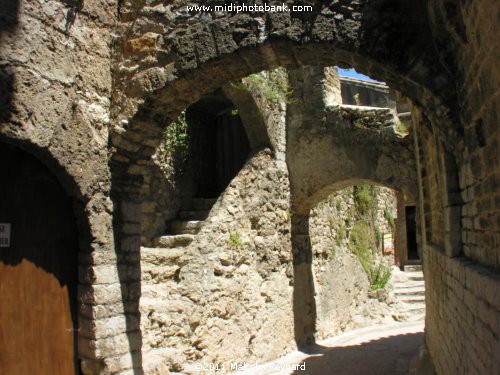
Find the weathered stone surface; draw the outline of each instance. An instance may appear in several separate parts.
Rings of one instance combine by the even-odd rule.
[[[185,357],[181,363],[173,363],[174,368],[179,368],[203,357],[203,361],[214,359],[228,361],[247,358],[272,358],[293,347],[293,328],[290,314],[286,313],[291,307],[291,286],[286,271],[290,264],[290,254],[287,250],[287,238],[283,235],[289,231],[289,220],[287,215],[288,199],[286,172],[278,168],[268,152],[260,152],[251,159],[226,190],[214,207],[200,232],[187,248],[171,249],[143,249],[142,268],[145,276],[141,301],[142,329],[144,333],[144,348],[177,348]],[[228,240],[232,232],[239,232],[243,244],[233,247]],[[276,188],[264,190],[258,188],[272,181]],[[273,235],[262,236],[272,229]],[[257,196],[249,192],[260,190]]]
[[[142,235],[138,226],[124,226],[121,202],[140,202],[142,185],[151,192],[163,179],[148,179],[142,167],[159,146],[164,125],[205,94],[249,74],[281,65],[294,68],[306,65],[351,65],[389,84],[413,102],[413,136],[418,176],[418,224],[428,280],[426,343],[438,374],[463,373],[496,374],[500,365],[494,351],[498,346],[498,323],[499,213],[498,184],[499,162],[498,110],[500,106],[498,64],[498,3],[492,0],[408,2],[380,1],[352,1],[314,2],[313,13],[189,13],[184,6],[198,1],[167,3],[99,0],[87,1],[11,1],[1,10],[0,49],[0,139],[21,146],[48,164],[73,199],[80,232],[80,262],[85,265],[105,266],[126,264],[139,269],[139,247],[136,239],[122,249],[120,240]],[[203,269],[214,279],[250,280],[268,277],[277,285],[287,285],[293,273],[288,266],[283,273],[274,271],[289,261],[290,245],[275,245],[276,224],[288,230],[281,218],[288,209],[288,196],[277,207],[257,197],[246,197],[244,205],[252,221],[241,220],[242,229],[226,222],[208,244],[193,244],[193,249],[204,255],[199,263],[187,264],[178,277],[190,278],[193,272],[193,287],[205,291]],[[130,293],[116,285],[126,285],[138,275],[117,267],[117,275],[82,272],[81,282],[104,283],[83,289],[79,314],[96,318],[137,312],[138,286]],[[123,342],[80,346],[84,372],[92,374],[129,371],[140,366],[140,356],[129,353],[130,360],[122,359],[120,351],[132,349]],[[259,259],[260,270],[255,274],[250,255],[240,258],[234,249],[221,257],[208,258],[210,253],[224,247],[224,236],[234,229],[259,232],[249,242],[272,260]],[[192,294],[187,306],[219,304],[231,312],[230,300],[255,301],[238,295],[233,283],[220,283],[215,289]],[[208,324],[223,333],[233,328],[250,341],[254,327],[225,325],[224,312],[217,313],[193,331],[207,329]],[[392,185],[391,178],[399,174],[384,157],[374,179]],[[171,211],[154,216],[155,208],[146,208],[155,229],[174,214],[180,202],[172,204]],[[273,320],[253,340],[255,358],[262,343],[272,335]],[[285,143],[272,143],[280,170],[284,170]],[[277,186],[275,174],[273,178],[255,179],[266,195]],[[290,318],[291,305],[283,296],[283,319]],[[159,194],[158,200],[173,200],[183,194]],[[281,122],[283,111],[262,111]],[[280,346],[292,338],[288,332],[275,341]],[[278,127],[270,138],[283,135],[283,128]],[[290,285],[277,294],[291,296]],[[221,347],[233,349],[229,338]],[[206,226],[214,229],[221,217]],[[151,232],[145,243],[160,234]],[[239,210],[228,214],[241,219]],[[259,209],[271,214],[265,219]],[[192,345],[184,337],[181,345]],[[208,341],[207,348],[219,345]],[[252,357],[241,351],[237,356]],[[177,313],[189,315],[192,309]],[[189,355],[195,359],[198,349]]]
[[[317,314],[316,330],[318,340],[336,335],[346,330],[374,324],[394,321],[392,316],[395,312],[394,299],[392,295],[382,300],[378,300],[377,291],[370,291],[368,278],[359,260],[349,247],[349,238],[354,222],[353,212],[356,212],[352,186],[329,196],[326,200],[321,202],[311,211],[309,224],[313,258],[312,264],[314,279]],[[389,233],[393,232],[384,217],[384,206],[395,208],[396,200],[394,193],[388,188],[377,188],[374,197],[377,204],[374,221],[381,233]],[[375,260],[383,262],[386,266],[391,267],[394,259],[392,253],[387,256],[382,256],[381,249],[377,249]],[[375,292],[375,299],[368,298],[371,292]],[[392,287],[390,282],[386,288]]]
[[[402,138],[394,132],[391,126],[397,121],[390,109],[379,109],[368,107],[344,106],[326,107],[331,87],[324,86],[330,83],[325,77],[325,68],[306,67],[290,73],[290,84],[293,89],[293,103],[289,105],[289,113],[287,119],[287,160],[289,167],[294,209],[304,213],[320,200],[325,198],[334,191],[343,187],[368,181],[403,191],[407,195],[413,197],[417,195],[416,177],[411,137]]]

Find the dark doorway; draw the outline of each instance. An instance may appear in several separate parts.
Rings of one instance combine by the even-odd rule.
[[[420,258],[418,253],[416,233],[416,206],[406,206],[405,208],[406,226],[407,238],[408,260],[419,260]]]
[[[196,167],[196,197],[214,198],[220,195],[244,165],[250,151],[250,145],[243,124],[232,103],[221,93],[217,92],[204,98],[187,109],[186,114],[186,119],[189,125],[189,131],[191,139],[191,152],[193,159],[199,161]]]
[[[77,306],[76,301],[78,236],[70,199],[51,172],[33,156],[15,147],[0,143],[0,159],[2,163],[2,178],[0,186],[0,223],[9,223],[11,228],[10,245],[3,241],[0,254],[0,372],[7,375],[30,374],[78,374],[77,355]]]

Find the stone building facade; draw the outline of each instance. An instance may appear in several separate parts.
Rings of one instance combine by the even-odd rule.
[[[299,100],[286,108],[286,151],[255,130],[254,146],[262,146],[242,172],[256,169],[259,163],[287,163],[292,215],[288,225],[276,216],[272,225],[289,231],[290,251],[273,247],[271,264],[286,264],[292,270],[293,284],[278,290],[293,297],[283,302],[289,319],[293,315],[293,334],[281,337],[284,346],[307,343],[314,339],[315,328],[313,264],[308,226],[310,209],[329,193],[357,181],[377,182],[413,194],[420,214],[418,219],[427,288],[426,345],[437,374],[498,374],[499,308],[498,296],[500,253],[498,242],[499,129],[498,6],[494,0],[428,1],[424,2],[360,1],[311,2],[312,12],[260,13],[189,12],[186,7],[200,2],[122,1],[105,0],[79,1],[10,0],[0,11],[0,142],[30,154],[49,169],[42,174],[54,176],[70,198],[78,235],[77,294],[73,296],[78,316],[77,349],[84,374],[147,372],[141,353],[148,334],[141,331],[140,298],[148,293],[147,283],[141,282],[141,246],[144,181],[165,127],[187,107],[217,89],[253,73],[282,66],[290,70],[290,82],[295,92],[310,96],[310,107]],[[371,129],[356,128],[359,112],[331,110],[315,89],[302,84],[310,77],[324,82],[318,67],[334,65],[351,66],[388,84],[411,100],[413,117],[412,146],[382,135],[375,150],[352,141]],[[233,258],[234,250],[224,259],[211,259],[210,276],[238,276],[249,260]],[[287,211],[286,198],[272,189],[287,178],[277,166],[275,171],[252,181]],[[356,152],[358,164],[375,166],[349,175],[351,169],[328,169],[329,159],[349,152]],[[187,252],[172,261],[172,268],[187,261],[185,269],[172,279],[194,275],[187,270],[203,266],[204,257],[194,262],[197,253]],[[176,306],[177,314],[185,314],[204,293],[186,289],[187,306]],[[407,186],[404,163],[416,164],[417,183]],[[266,223],[257,223],[265,247],[268,243]],[[244,337],[251,341],[253,327],[240,324]],[[400,157],[391,159],[384,151],[392,144]],[[231,315],[230,297],[218,316]],[[265,286],[257,304],[268,304]],[[214,239],[209,247],[222,245],[222,239]],[[269,277],[289,278],[285,271]],[[238,215],[243,209],[236,206],[232,215]],[[247,299],[242,290],[238,302]],[[220,292],[239,294],[229,288]],[[263,116],[275,116],[264,109]],[[13,153],[6,160],[15,163]],[[256,306],[255,314],[265,313]],[[250,204],[252,197],[241,197]]]

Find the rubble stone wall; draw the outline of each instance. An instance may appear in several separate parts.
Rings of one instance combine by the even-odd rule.
[[[499,312],[498,295],[487,294],[498,289],[499,254],[498,237],[499,134],[498,119],[500,77],[498,73],[498,6],[496,0],[435,0],[426,2],[360,1],[314,2],[313,13],[204,14],[186,12],[184,6],[201,2],[123,1],[101,0],[73,1],[11,0],[0,10],[1,141],[15,144],[30,152],[49,166],[73,199],[80,234],[79,275],[79,354],[85,374],[140,372],[142,340],[138,303],[141,295],[140,260],[143,171],[160,143],[162,130],[183,109],[219,87],[253,73],[279,66],[355,66],[359,71],[381,80],[408,97],[415,107],[412,134],[417,155],[419,228],[425,257],[424,270],[428,284],[426,343],[438,373],[498,373],[498,320]],[[304,269],[306,274],[295,273],[293,301],[298,302],[307,278],[307,252],[294,259],[295,270]],[[297,218],[297,233],[308,232]],[[463,326],[472,328],[462,336]]]
[[[317,311],[316,338],[321,339],[333,336],[347,330],[380,323],[393,322],[391,306],[393,300],[388,299],[380,300],[369,297],[370,284],[366,272],[362,267],[360,261],[349,246],[350,235],[355,219],[356,204],[353,197],[353,188],[349,187],[333,194],[316,206],[310,213],[310,230],[313,258],[313,269]],[[396,196],[393,190],[376,186],[374,196],[375,203],[373,220],[380,233],[392,233],[392,229],[384,216],[384,210],[387,205],[392,211],[396,205]],[[394,253],[383,255],[381,243],[374,253],[375,263],[381,262],[390,269],[394,263]],[[389,290],[391,283],[389,282],[386,289]]]
[[[292,302],[293,278],[290,245],[289,189],[286,170],[278,167],[268,148],[253,155],[218,200],[194,241],[169,263],[169,249],[160,249],[156,255],[150,255],[147,248],[143,251],[141,313],[141,327],[143,334],[143,350],[167,348],[176,352],[175,358],[170,360],[176,369],[195,361],[228,363],[233,362],[270,360],[294,348]],[[236,232],[241,243],[229,240]]]

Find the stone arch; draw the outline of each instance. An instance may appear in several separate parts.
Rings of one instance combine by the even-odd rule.
[[[103,361],[107,354],[103,354],[101,345],[107,345],[106,339],[114,340],[113,335],[131,331],[134,336],[134,320],[124,315],[120,316],[119,311],[135,312],[133,306],[128,306],[126,296],[132,284],[129,282],[140,277],[137,271],[132,271],[122,264],[127,261],[126,255],[106,252],[107,246],[113,246],[113,225],[110,213],[113,209],[110,199],[105,197],[99,190],[89,197],[74,172],[57,151],[46,147],[39,146],[35,140],[11,137],[4,134],[0,136],[0,148],[4,145],[16,148],[38,161],[56,180],[71,202],[77,233],[77,260],[75,267],[77,282],[75,294],[78,329],[76,336],[78,353],[76,353],[82,371],[98,372],[103,366]],[[130,357],[125,348],[125,355],[122,347],[129,347],[133,338],[130,333],[123,333],[118,339],[121,343],[112,359],[107,359],[109,367],[116,366],[117,361],[131,361],[133,366],[137,366],[141,361],[141,357],[136,354]],[[114,322],[111,329],[100,322]],[[107,311],[102,311],[105,305]]]
[[[148,7],[138,4],[136,9],[122,7],[122,21],[118,28],[124,36],[115,56],[114,106],[111,111],[115,126],[111,133],[110,140],[113,155],[110,162],[114,203],[123,210],[117,212],[118,230],[116,234],[118,251],[134,254],[139,252],[140,230],[123,232],[125,219],[130,218],[140,222],[140,171],[158,145],[160,131],[185,108],[206,94],[226,84],[262,70],[283,66],[289,68],[305,66],[354,66],[361,72],[388,83],[391,87],[407,96],[433,122],[444,124],[438,131],[451,141],[460,139],[461,133],[452,120],[458,117],[450,108],[456,108],[454,78],[437,63],[439,52],[427,46],[432,43],[431,33],[426,22],[427,14],[424,4],[379,0],[352,4],[349,10],[342,4],[327,5],[315,1],[313,13],[308,15],[239,15],[226,14],[211,18],[188,15],[182,20],[166,6]],[[309,334],[297,326],[296,339],[299,343],[307,342]],[[293,264],[299,267],[309,260],[299,253]],[[302,234],[305,226],[297,214],[297,234]],[[372,174],[364,174],[359,178],[378,181]],[[398,33],[391,32],[384,24],[398,28]],[[173,18],[164,17],[169,11]],[[383,184],[392,185],[384,179]]]
[[[401,137],[384,124],[394,122],[395,118],[389,109],[329,105],[329,92],[340,89],[332,87],[327,77],[329,69],[309,66],[290,71],[289,79],[292,90],[292,103],[288,105],[287,129],[287,161],[289,170],[294,209],[303,214],[307,213],[313,206],[332,192],[345,186],[366,182],[383,185],[402,192],[415,199],[417,195],[417,179],[412,136]]]
[[[291,238],[293,250],[293,259],[295,284],[294,287],[294,309],[295,337],[296,341],[299,346],[314,343],[319,316],[316,298],[318,294],[313,264],[315,257],[311,235],[310,223],[312,218],[311,211],[322,201],[334,193],[346,188],[361,185],[367,185],[385,187],[394,191],[398,199],[403,197],[401,189],[376,180],[359,178],[352,178],[333,182],[312,196],[307,205],[300,206],[298,212],[292,217],[291,226]]]
[[[143,178],[144,182],[141,192],[141,199],[143,204],[141,225],[142,229],[142,245],[149,244],[160,236],[169,232],[170,222],[177,219],[178,211],[191,204],[191,198],[217,199],[251,155],[265,148],[269,148],[276,152],[279,145],[275,135],[271,138],[269,126],[265,124],[270,116],[266,112],[267,108],[263,98],[250,88],[243,85],[228,85],[206,95],[185,109],[183,113],[188,139],[185,152],[181,158],[164,147],[159,147],[148,164],[144,166]],[[181,169],[183,172],[171,177],[165,175],[168,168]]]
[[[371,249],[371,256],[363,259],[390,267],[395,264],[397,241],[403,227],[398,228],[398,219],[404,215],[404,208],[401,212],[398,207],[400,197],[397,191],[371,181],[350,180],[335,185],[339,188],[311,209],[306,217],[310,224],[309,231],[302,236],[308,238],[307,251],[310,255],[310,269],[304,265],[301,272],[311,278],[311,293],[302,293],[310,298],[309,304],[315,308],[308,310],[316,313],[309,315],[309,326],[314,327],[314,336],[318,339],[335,336],[342,325],[351,322],[357,314],[363,315],[362,311],[355,313],[341,304],[351,301],[352,305],[361,306],[367,301],[359,298],[358,293],[372,284],[366,266],[362,264],[356,244],[363,243],[362,248]],[[394,246],[391,252],[385,254],[383,235],[391,232]],[[375,306],[374,313],[382,317],[390,311],[388,306]],[[392,213],[395,226],[391,225],[386,214],[386,210]]]
[[[168,21],[161,19],[158,15],[181,10],[167,6],[147,7],[127,5],[121,7],[123,35],[122,48],[118,50],[116,64],[122,71],[115,79],[117,98],[114,116],[120,124],[112,137],[113,146],[130,160],[148,157],[154,148],[154,135],[182,110],[205,94],[216,89],[229,81],[233,81],[262,70],[283,66],[290,68],[306,65],[323,66],[335,65],[354,66],[364,73],[385,81],[393,88],[404,93],[432,118],[446,119],[454,101],[451,78],[439,70],[439,64],[433,64],[435,51],[427,47],[429,34],[424,32],[428,27],[424,22],[426,11],[422,4],[403,4],[389,0],[379,0],[374,2],[350,4],[351,8],[345,10],[343,5],[326,5],[319,1],[314,3],[312,14],[271,14],[240,15],[224,14],[213,19],[199,14],[184,15],[191,23],[172,33],[166,32]],[[384,35],[383,23],[397,24],[399,33]],[[158,24],[154,31],[148,26],[153,19]],[[417,26],[423,31],[417,35],[413,32]],[[182,22],[174,18],[173,23]]]

